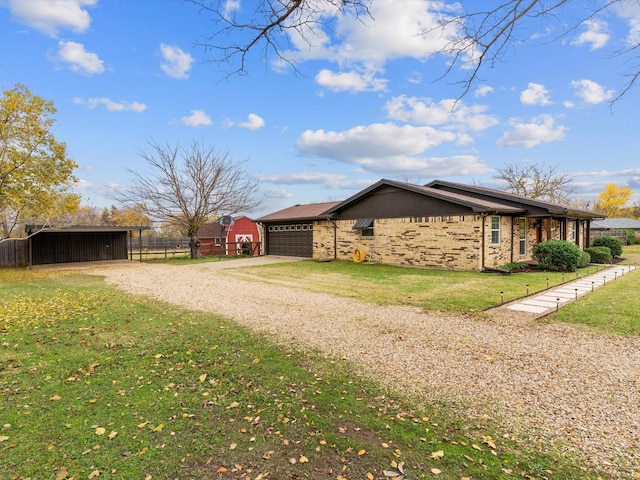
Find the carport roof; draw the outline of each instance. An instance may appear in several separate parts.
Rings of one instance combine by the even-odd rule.
[[[78,233],[116,232],[130,231],[149,230],[151,226],[89,226],[81,225],[61,226],[57,227],[57,226],[46,227],[39,225],[25,225],[25,231],[33,231],[34,233],[47,232],[53,232],[57,233],[61,232]]]

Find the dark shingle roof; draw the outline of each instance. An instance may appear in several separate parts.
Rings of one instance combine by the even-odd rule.
[[[258,222],[268,222],[290,220],[308,220],[320,218],[323,213],[339,203],[340,202],[322,202],[324,203],[300,204],[263,216],[255,220]]]

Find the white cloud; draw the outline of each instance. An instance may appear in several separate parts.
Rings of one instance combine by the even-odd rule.
[[[476,89],[475,96],[479,98],[485,97],[489,94],[494,92],[494,88],[490,86],[485,85],[481,85],[477,90]]]
[[[284,174],[256,175],[256,177],[259,181],[275,184],[296,185],[319,184],[328,185],[334,187],[340,187],[343,182],[347,180],[347,176],[343,174],[334,174],[322,172],[298,172],[296,173]]]
[[[527,88],[521,92],[520,97],[521,102],[525,105],[549,105],[552,103],[549,97],[549,92],[544,85],[536,83],[530,82]]]
[[[518,146],[530,148],[543,143],[549,143],[555,141],[559,141],[564,139],[567,127],[561,126],[556,126],[552,115],[541,115],[533,119],[528,123],[515,123],[513,129],[505,133],[502,138],[498,140],[497,145],[501,147],[506,146]]]
[[[281,187],[282,188],[276,188],[268,189],[264,190],[264,193],[267,198],[292,198],[293,196],[294,195],[285,188]]]
[[[571,44],[579,46],[587,44],[590,45],[590,50],[595,50],[605,47],[611,37],[606,31],[609,25],[605,22],[600,20],[591,19],[582,23],[586,27],[586,31],[582,32]]]
[[[264,119],[258,115],[254,113],[250,113],[248,116],[248,120],[237,124],[238,127],[245,128],[251,130],[256,130],[262,128],[265,124]]]
[[[309,22],[305,25],[308,30],[300,33],[289,31],[294,50],[283,52],[284,56],[298,62],[321,59],[336,63],[344,71],[356,71],[361,76],[360,81],[374,79],[376,75],[384,71],[384,66],[388,61],[403,58],[413,58],[424,61],[441,51],[457,36],[456,26],[452,23],[442,26],[443,13],[451,10],[451,6],[429,1],[403,0],[400,8],[399,3],[388,1],[373,2],[370,7],[371,20],[365,15],[356,19],[348,8],[336,16],[335,28],[322,30],[320,26],[322,22]],[[334,77],[325,71],[320,78],[331,85],[338,86],[345,82],[352,86],[353,78]],[[376,83],[374,88],[379,89],[382,84]],[[277,66],[282,67],[281,61]]]
[[[77,97],[72,100],[73,102],[79,105],[85,105],[90,108],[96,108],[100,105],[104,105],[108,112],[127,112],[142,113],[148,108],[144,103],[134,102],[115,102],[105,97],[98,97],[88,98],[87,100]]]
[[[571,82],[571,86],[576,90],[576,95],[580,97],[586,104],[598,104],[612,99],[615,92],[614,90],[607,90],[599,84],[591,80],[585,79],[575,80]]]
[[[59,30],[69,29],[77,33],[83,33],[88,29],[91,21],[89,14],[84,7],[90,7],[96,4],[98,0],[8,0],[8,6],[13,17],[19,22],[36,29],[49,36],[55,37]]]
[[[205,125],[210,125],[212,122],[210,118],[204,111],[200,110],[191,110],[189,116],[182,117],[180,121],[183,124],[192,127],[197,127]]]
[[[115,102],[105,97],[93,97],[86,100],[77,97],[73,100],[75,104],[86,105],[93,110],[102,104],[108,111],[115,112],[122,112],[127,111],[136,113],[140,113],[146,110],[147,106],[144,104],[137,102],[127,102],[125,101]]]
[[[382,91],[386,90],[388,81],[384,79],[375,78],[373,72],[369,72],[361,74],[354,71],[348,72],[335,73],[327,69],[322,69],[316,76],[315,80],[320,85],[336,92],[341,91],[357,92],[372,91]]]
[[[162,43],[160,46],[161,54],[164,60],[161,64],[161,69],[170,77],[178,79],[184,79],[188,78],[191,67],[194,60],[192,56],[188,53],[176,46],[172,46]]]
[[[66,62],[72,71],[90,75],[103,73],[105,69],[103,61],[94,53],[86,51],[83,45],[79,43],[70,41],[60,41],[58,44],[59,48],[55,60]]]
[[[481,173],[490,170],[473,156],[429,157],[421,156],[425,151],[440,144],[459,140],[460,136],[454,133],[435,129],[429,126],[400,126],[390,123],[356,127],[342,132],[336,132],[320,130],[303,132],[298,139],[297,144],[298,149],[302,155],[330,158],[343,163],[358,165],[363,171],[395,175],[405,174],[426,176]]]
[[[498,124],[497,118],[485,113],[489,107],[482,105],[474,105],[468,106],[454,99],[444,99],[435,104],[431,99],[414,97],[398,96],[388,101],[385,108],[390,119],[427,125],[441,125],[448,129],[480,131]]]

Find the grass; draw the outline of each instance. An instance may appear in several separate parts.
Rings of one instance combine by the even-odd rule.
[[[562,455],[558,446],[521,444],[486,420],[469,421],[445,404],[417,407],[417,400],[400,397],[359,376],[353,365],[280,345],[215,315],[186,311],[162,303],[128,295],[104,285],[100,278],[70,273],[0,270],[0,478],[23,479],[106,478],[139,479],[388,479],[383,470],[398,472],[402,464],[407,478],[431,478],[440,471],[439,478],[554,478],[558,479],[597,478],[597,473]]]
[[[305,261],[230,270],[226,273],[245,279],[291,286],[317,292],[322,292],[383,305],[411,305],[430,310],[437,310],[454,313],[476,313],[525,296],[560,284],[595,271],[595,267],[580,270],[575,273],[537,272],[510,274],[467,272],[411,268],[379,264],[361,264],[343,261],[317,262]]]
[[[630,336],[640,336],[640,315],[638,314],[637,299],[639,283],[640,270],[636,270],[630,274],[627,274],[610,283],[604,288],[600,288],[582,298],[577,302],[571,303],[548,317],[546,321],[569,323],[582,326],[611,334]],[[640,245],[632,245],[623,248],[622,260],[621,265],[640,265]]]

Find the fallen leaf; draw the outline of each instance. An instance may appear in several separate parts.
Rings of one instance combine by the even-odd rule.
[[[234,401],[225,408],[230,409],[236,408],[240,406],[239,402],[235,401]]]
[[[220,466],[217,471],[220,473],[224,473],[228,471],[224,466]]]
[[[97,427],[95,430],[95,434],[98,435],[104,435],[102,434],[106,433],[106,429],[103,427]]]
[[[231,445],[230,443],[229,449],[231,450],[235,450],[237,448],[237,444],[236,443],[232,443]]]
[[[3,442],[9,439],[11,437],[7,436],[3,436],[5,435],[1,436],[0,437],[0,442]]]
[[[307,457],[303,455],[300,455],[299,462],[300,463],[308,463],[309,461]]]
[[[206,373],[199,375],[199,379],[200,383],[202,383],[206,380],[207,376],[207,374]]]
[[[440,475],[442,472],[442,471],[436,468],[432,468],[431,471],[432,474],[436,475]]]
[[[444,457],[444,451],[442,450],[438,450],[440,451],[432,452],[431,454],[431,458],[435,460],[438,460]]]
[[[58,401],[62,398],[57,394],[53,396],[49,399],[52,401]]]
[[[368,480],[374,480],[374,475],[372,473],[368,472],[367,475],[366,474]]]
[[[163,430],[164,426],[164,424],[162,423],[160,424],[151,431],[156,432],[161,432]]]
[[[118,432],[114,431],[112,431],[108,434],[107,438],[110,440],[114,438],[118,435]]]
[[[361,456],[365,455],[366,454],[366,450],[362,449],[358,451],[358,455]]]
[[[94,470],[89,474],[88,479],[92,479],[97,477],[100,476],[100,471],[96,470]]]

